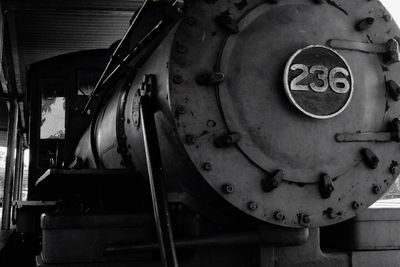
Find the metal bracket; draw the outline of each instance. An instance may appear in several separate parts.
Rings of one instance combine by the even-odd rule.
[[[388,41],[387,43],[381,44],[367,43],[352,41],[333,39],[328,41],[328,43],[331,48],[345,50],[355,51],[367,53],[384,54],[384,60],[386,64],[392,64],[400,61],[400,46],[397,40],[393,38]]]
[[[326,199],[330,198],[334,190],[334,187],[333,182],[331,178],[328,174],[324,174],[321,176],[320,183],[320,193],[322,198]]]
[[[219,148],[223,148],[231,146],[241,140],[241,135],[240,133],[232,132],[219,137],[214,140],[214,143],[215,147]]]
[[[385,132],[368,132],[346,133],[342,133],[336,134],[335,138],[337,142],[341,143],[350,142],[400,142],[400,120],[396,118],[389,125],[389,131]]]
[[[284,174],[283,170],[279,170],[272,176],[274,177],[269,177],[265,178],[261,181],[261,185],[264,192],[268,193],[273,191],[274,190],[279,187],[279,186],[282,182],[284,178]]]
[[[142,84],[141,84],[140,88],[136,90],[134,98],[133,109],[132,113],[133,123],[136,127],[138,130],[140,126],[140,110],[141,100],[143,96],[148,96],[151,98],[153,92],[156,90],[156,86],[157,82],[156,77],[154,74],[149,74],[143,76]]]

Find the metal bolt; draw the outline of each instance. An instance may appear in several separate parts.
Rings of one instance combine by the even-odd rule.
[[[206,72],[199,74],[196,78],[196,82],[200,85],[210,85],[217,84],[223,81],[225,77],[223,73],[219,72]]]
[[[330,219],[334,219],[337,218],[338,215],[336,211],[332,208],[328,208],[327,213],[326,213]]]
[[[234,193],[234,186],[230,184],[224,184],[223,186],[222,184],[222,189],[223,193],[227,194],[231,194]]]
[[[185,114],[185,110],[184,106],[180,105],[177,105],[176,110],[176,114],[182,115]]]
[[[186,20],[187,24],[190,25],[195,25],[197,21],[196,18],[195,18],[191,16],[192,17],[188,17]]]
[[[233,132],[232,132],[219,137],[214,140],[214,143],[215,147],[220,148],[228,147],[238,142],[241,138],[241,134]]]
[[[311,219],[309,215],[303,215],[302,218],[303,222],[307,224],[309,224],[311,221]]]
[[[180,75],[174,75],[173,78],[173,82],[176,84],[181,84],[183,81],[183,77]]]
[[[177,44],[177,51],[182,54],[186,53],[188,50],[189,49],[185,46],[180,44]]]
[[[277,221],[281,221],[285,220],[285,216],[282,212],[278,210],[279,211],[277,211],[274,213],[274,217]]]
[[[130,119],[127,119],[126,123],[127,121],[127,124],[130,124]]]
[[[335,189],[333,183],[332,178],[327,174],[322,174],[320,180],[320,193],[322,198],[326,199],[330,198]]]
[[[380,159],[372,152],[373,151],[367,148],[365,148],[361,150],[361,153],[363,157],[364,161],[368,167],[372,169],[376,169],[378,167]]]
[[[284,178],[284,174],[283,170],[277,170],[273,176],[271,177],[265,177],[265,178],[261,180],[261,186],[263,191],[267,193],[271,192],[277,188],[278,188],[280,184]]]
[[[355,201],[353,202],[352,203],[352,208],[355,210],[359,209],[361,205],[359,202]]]
[[[252,211],[253,211],[257,210],[258,206],[258,204],[256,202],[252,201],[248,203],[248,209]]]
[[[358,22],[355,27],[357,31],[363,31],[367,30],[374,24],[375,20],[375,19],[371,17],[368,17]]]
[[[389,94],[394,101],[399,101],[400,99],[400,87],[395,81],[391,80],[388,80],[386,84],[386,88]]]
[[[383,17],[384,20],[388,22],[392,20],[392,19],[391,15],[387,14],[386,13]]]
[[[207,171],[211,171],[212,169],[212,164],[209,162],[205,162],[203,165],[203,169]]]
[[[395,175],[397,172],[399,167],[399,163],[396,161],[392,161],[391,165],[390,166],[389,170],[392,175]]]
[[[192,135],[186,135],[185,138],[187,144],[191,145],[195,144],[196,140],[196,137]]]
[[[314,3],[319,4],[321,4],[325,1],[323,0],[313,0]]]
[[[386,45],[387,47],[387,52],[384,56],[384,63],[388,65],[395,63],[400,62],[400,45],[396,38],[395,40],[394,38],[388,41]]]
[[[379,194],[381,191],[382,187],[378,185],[374,185],[372,189],[372,190],[374,193],[375,194]]]

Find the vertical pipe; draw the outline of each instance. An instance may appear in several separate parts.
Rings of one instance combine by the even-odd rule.
[[[10,102],[10,110],[8,124],[7,150],[6,165],[5,172],[3,204],[2,219],[1,229],[6,230],[10,229],[11,208],[12,200],[12,191],[13,180],[15,172],[15,154],[17,138],[18,118],[18,104],[16,100]]]
[[[18,133],[17,138],[17,144],[15,168],[15,177],[13,183],[13,199],[16,200],[21,200],[21,195],[22,175],[22,168],[21,168],[23,164],[23,145],[22,134]]]
[[[175,249],[169,212],[168,203],[164,181],[165,178],[162,165],[159,145],[152,104],[150,97],[146,95],[141,98],[140,114],[141,118],[146,159],[153,206],[153,210],[156,224],[160,250],[161,260],[164,267],[178,267],[178,264]]]

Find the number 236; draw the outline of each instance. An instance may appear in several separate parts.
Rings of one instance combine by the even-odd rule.
[[[319,93],[325,92],[329,86],[335,92],[339,94],[343,94],[347,93],[350,89],[350,83],[348,79],[339,77],[336,77],[337,74],[341,74],[347,77],[350,75],[348,71],[341,67],[336,67],[329,71],[325,66],[319,65],[312,66],[309,71],[308,66],[301,64],[295,64],[290,67],[291,71],[302,70],[300,74],[291,81],[290,86],[291,91],[308,91],[312,90]],[[322,81],[322,85],[317,85],[314,81],[308,85],[298,84],[310,74],[316,74],[318,80]]]

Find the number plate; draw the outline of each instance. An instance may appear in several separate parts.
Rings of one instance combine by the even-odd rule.
[[[345,109],[350,102],[353,92],[353,78],[351,70],[346,60],[335,51],[327,47],[314,45],[305,48],[298,51],[291,57],[286,66],[284,76],[284,84],[286,93],[293,104],[303,113],[311,117],[321,119],[327,119],[338,115]]]

